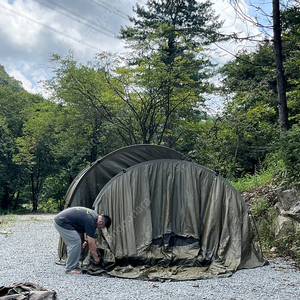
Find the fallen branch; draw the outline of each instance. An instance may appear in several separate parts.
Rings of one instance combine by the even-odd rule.
[[[11,234],[11,232],[7,231],[0,231],[0,234]]]

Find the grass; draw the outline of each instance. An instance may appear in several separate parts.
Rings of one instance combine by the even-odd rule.
[[[256,173],[253,175],[249,175],[249,174],[242,178],[239,178],[230,182],[239,192],[244,192],[253,190],[272,182],[276,176],[277,172],[277,170],[270,168],[272,169],[269,168]]]
[[[16,221],[16,216],[14,215],[1,215],[0,218],[0,234],[4,234],[6,238],[7,237],[13,232],[11,230],[7,230],[6,228],[11,226],[12,223]]]
[[[16,215],[8,214],[10,215],[1,215],[0,218],[0,228],[2,228],[4,226],[9,225],[13,222],[15,222],[17,218]]]
[[[300,233],[298,232],[294,232],[296,233],[291,233],[281,238],[276,240],[275,245],[280,256],[288,256],[294,259],[296,263],[297,267],[300,267]]]
[[[31,222],[32,221],[39,222],[43,222],[46,221],[37,217],[30,217]]]

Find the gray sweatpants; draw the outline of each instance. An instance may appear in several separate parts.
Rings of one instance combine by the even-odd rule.
[[[78,264],[81,254],[81,238],[77,231],[75,230],[69,230],[64,228],[60,226],[54,221],[54,225],[56,229],[65,243],[67,247],[67,256],[66,267],[66,271],[69,271],[74,269],[77,268]]]

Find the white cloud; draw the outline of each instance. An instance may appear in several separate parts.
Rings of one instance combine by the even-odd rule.
[[[137,3],[142,6],[147,1],[135,0],[90,0],[86,1],[76,0],[17,0],[8,2],[0,0],[0,38],[1,42],[0,53],[0,62],[10,75],[23,82],[23,86],[30,92],[42,92],[42,86],[37,83],[51,76],[51,70],[48,62],[51,54],[56,53],[64,56],[68,53],[69,49],[73,50],[77,59],[84,63],[92,59],[97,52],[102,51],[120,52],[124,50],[122,42],[113,37],[119,33],[121,25],[130,24],[126,16],[133,13],[131,8]],[[256,28],[251,27],[235,17],[235,13],[232,7],[226,1],[218,0],[213,4],[216,11],[225,21],[223,30],[227,33],[242,31],[245,35],[248,31],[255,32]],[[219,49],[219,57],[215,60],[226,61],[232,56]],[[229,52],[237,50],[237,44],[222,44]],[[247,43],[243,43],[241,47],[246,47]]]
[[[23,82],[24,88],[30,92],[40,92],[42,87],[38,82],[47,78],[51,75],[48,62],[52,53],[57,53],[61,55],[66,55],[71,48],[74,52],[76,57],[84,62],[92,59],[97,52],[105,50],[117,51],[122,48],[122,43],[113,38],[114,34],[117,34],[121,24],[123,24],[124,19],[117,15],[119,8],[124,10],[121,4],[128,7],[128,1],[113,0],[110,4],[115,4],[112,11],[109,10],[109,6],[100,6],[94,3],[98,2],[105,3],[102,1],[89,1],[85,2],[77,0],[66,0],[55,3],[55,1],[47,0],[27,0],[29,1],[16,0],[9,3],[6,1],[0,1],[0,38],[2,42],[0,49],[0,64],[4,65],[5,69],[10,75]],[[95,28],[88,36],[85,34],[90,28]],[[48,6],[52,6],[51,10]]]
[[[20,81],[25,89],[29,91],[33,91],[33,85],[30,80],[25,77],[20,71],[13,68],[8,71],[10,75],[11,76],[15,78],[16,80]]]
[[[13,5],[5,4],[1,3],[0,12],[1,13],[0,24],[1,28],[5,28],[2,34],[2,38],[6,41],[6,45],[20,51],[27,53],[31,53],[39,48],[39,47],[43,33],[43,27],[41,26],[42,22],[48,23],[49,17],[53,16],[53,14],[40,9],[36,2],[30,1],[15,1]]]

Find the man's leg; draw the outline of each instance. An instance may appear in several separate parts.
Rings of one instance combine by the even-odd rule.
[[[57,230],[67,246],[67,255],[68,253],[66,264],[66,269],[67,273],[69,271],[77,268],[81,253],[81,240],[80,236],[77,232],[76,230],[68,230],[59,226],[54,220],[54,225]]]

